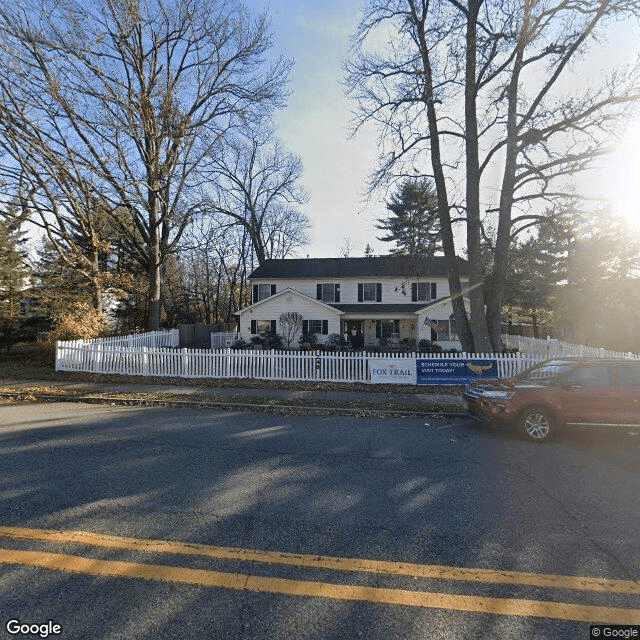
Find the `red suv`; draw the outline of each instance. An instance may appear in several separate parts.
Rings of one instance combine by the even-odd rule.
[[[549,438],[557,428],[565,425],[640,426],[640,360],[596,358],[560,358],[547,361],[529,369],[515,378],[503,380],[479,380],[466,385],[464,393],[465,405],[470,414],[493,423],[515,425],[531,440],[539,442]]]

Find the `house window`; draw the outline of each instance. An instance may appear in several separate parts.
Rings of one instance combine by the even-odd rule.
[[[399,335],[399,320],[376,320],[376,338],[380,339],[382,338],[386,339],[392,337],[394,334]]]
[[[382,302],[382,283],[358,283],[358,302]]]
[[[436,283],[428,282],[422,283],[412,283],[412,301],[415,302],[432,300],[437,298],[437,288]]]
[[[257,335],[264,332],[271,332],[276,333],[276,320],[251,320],[251,334]]]
[[[340,285],[332,283],[333,284],[317,284],[317,300],[327,303],[340,302]]]
[[[253,298],[252,302],[255,303],[267,298],[272,295],[276,293],[276,284],[253,284]]]
[[[303,320],[303,333],[308,334],[315,334],[328,335],[328,320]]]

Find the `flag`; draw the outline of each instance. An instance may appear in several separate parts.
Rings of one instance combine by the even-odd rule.
[[[426,316],[425,317],[424,324],[430,327],[433,331],[438,332],[442,332],[445,330],[439,326],[435,321]]]

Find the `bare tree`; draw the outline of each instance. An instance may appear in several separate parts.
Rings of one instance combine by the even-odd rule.
[[[229,227],[224,217],[208,217],[198,216],[189,227],[183,237],[180,261],[183,266],[183,287],[188,293],[188,297],[197,308],[197,317],[206,323],[219,322],[231,323],[235,321],[234,312],[246,305],[249,301],[250,294],[248,285],[250,246],[246,230],[240,226]]]
[[[262,264],[267,258],[284,258],[296,248],[308,242],[307,232],[310,226],[308,218],[297,208],[308,200],[307,194],[299,183],[302,173],[302,164],[299,158],[293,154],[286,152],[271,130],[266,129],[259,133],[253,132],[245,136],[238,136],[230,140],[225,152],[213,158],[211,180],[216,192],[208,194],[208,206],[213,210],[228,217],[231,225],[239,225],[247,230],[258,263]]]
[[[279,321],[284,341],[286,342],[287,348],[290,348],[292,343],[299,334],[301,334],[304,320],[302,314],[292,311],[283,313],[279,316]]]
[[[216,154],[226,134],[240,124],[250,124],[281,105],[291,63],[279,58],[268,68],[263,59],[270,46],[267,18],[263,15],[253,20],[242,6],[232,0],[106,0],[96,3],[79,0],[18,0],[0,7],[0,144],[13,161],[3,164],[5,184],[27,212],[35,212],[50,237],[64,237],[64,226],[79,221],[79,209],[72,200],[81,194],[94,210],[111,217],[119,234],[126,237],[132,255],[149,274],[149,329],[159,328],[160,318],[162,264],[176,249],[191,216],[202,209],[199,195],[205,166]]]
[[[380,166],[372,178],[371,190],[393,177],[423,174],[435,182],[444,251],[449,263],[449,281],[458,328],[465,351],[499,349],[501,307],[510,245],[517,233],[541,221],[543,207],[568,194],[567,180],[605,152],[611,136],[619,132],[625,119],[631,116],[639,98],[640,66],[611,70],[601,83],[577,90],[563,84],[582,63],[583,57],[614,20],[639,18],[640,4],[637,0],[586,0],[577,4],[559,0],[504,1],[500,0],[391,0],[369,0],[354,40],[354,58],[347,66],[347,84],[358,105],[355,129],[370,121],[380,127],[381,149]],[[470,319],[462,302],[453,226],[457,220],[466,220],[466,243],[470,272]],[[497,233],[492,259],[492,291],[485,296],[481,240],[485,222],[496,223]],[[500,184],[492,184],[491,173],[502,172]]]
[[[344,243],[339,252],[342,258],[350,258],[351,254],[354,249],[353,244],[349,236],[344,236],[343,241]]]

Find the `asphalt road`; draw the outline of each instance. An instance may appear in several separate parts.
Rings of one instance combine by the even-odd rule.
[[[282,416],[205,410],[135,408],[68,404],[0,405],[0,638],[33,637],[109,640],[321,638],[326,639],[590,638],[589,622],[640,622],[640,435],[597,430],[568,433],[554,443],[539,445],[462,419],[404,420]],[[50,626],[30,635],[10,634],[9,621]]]

